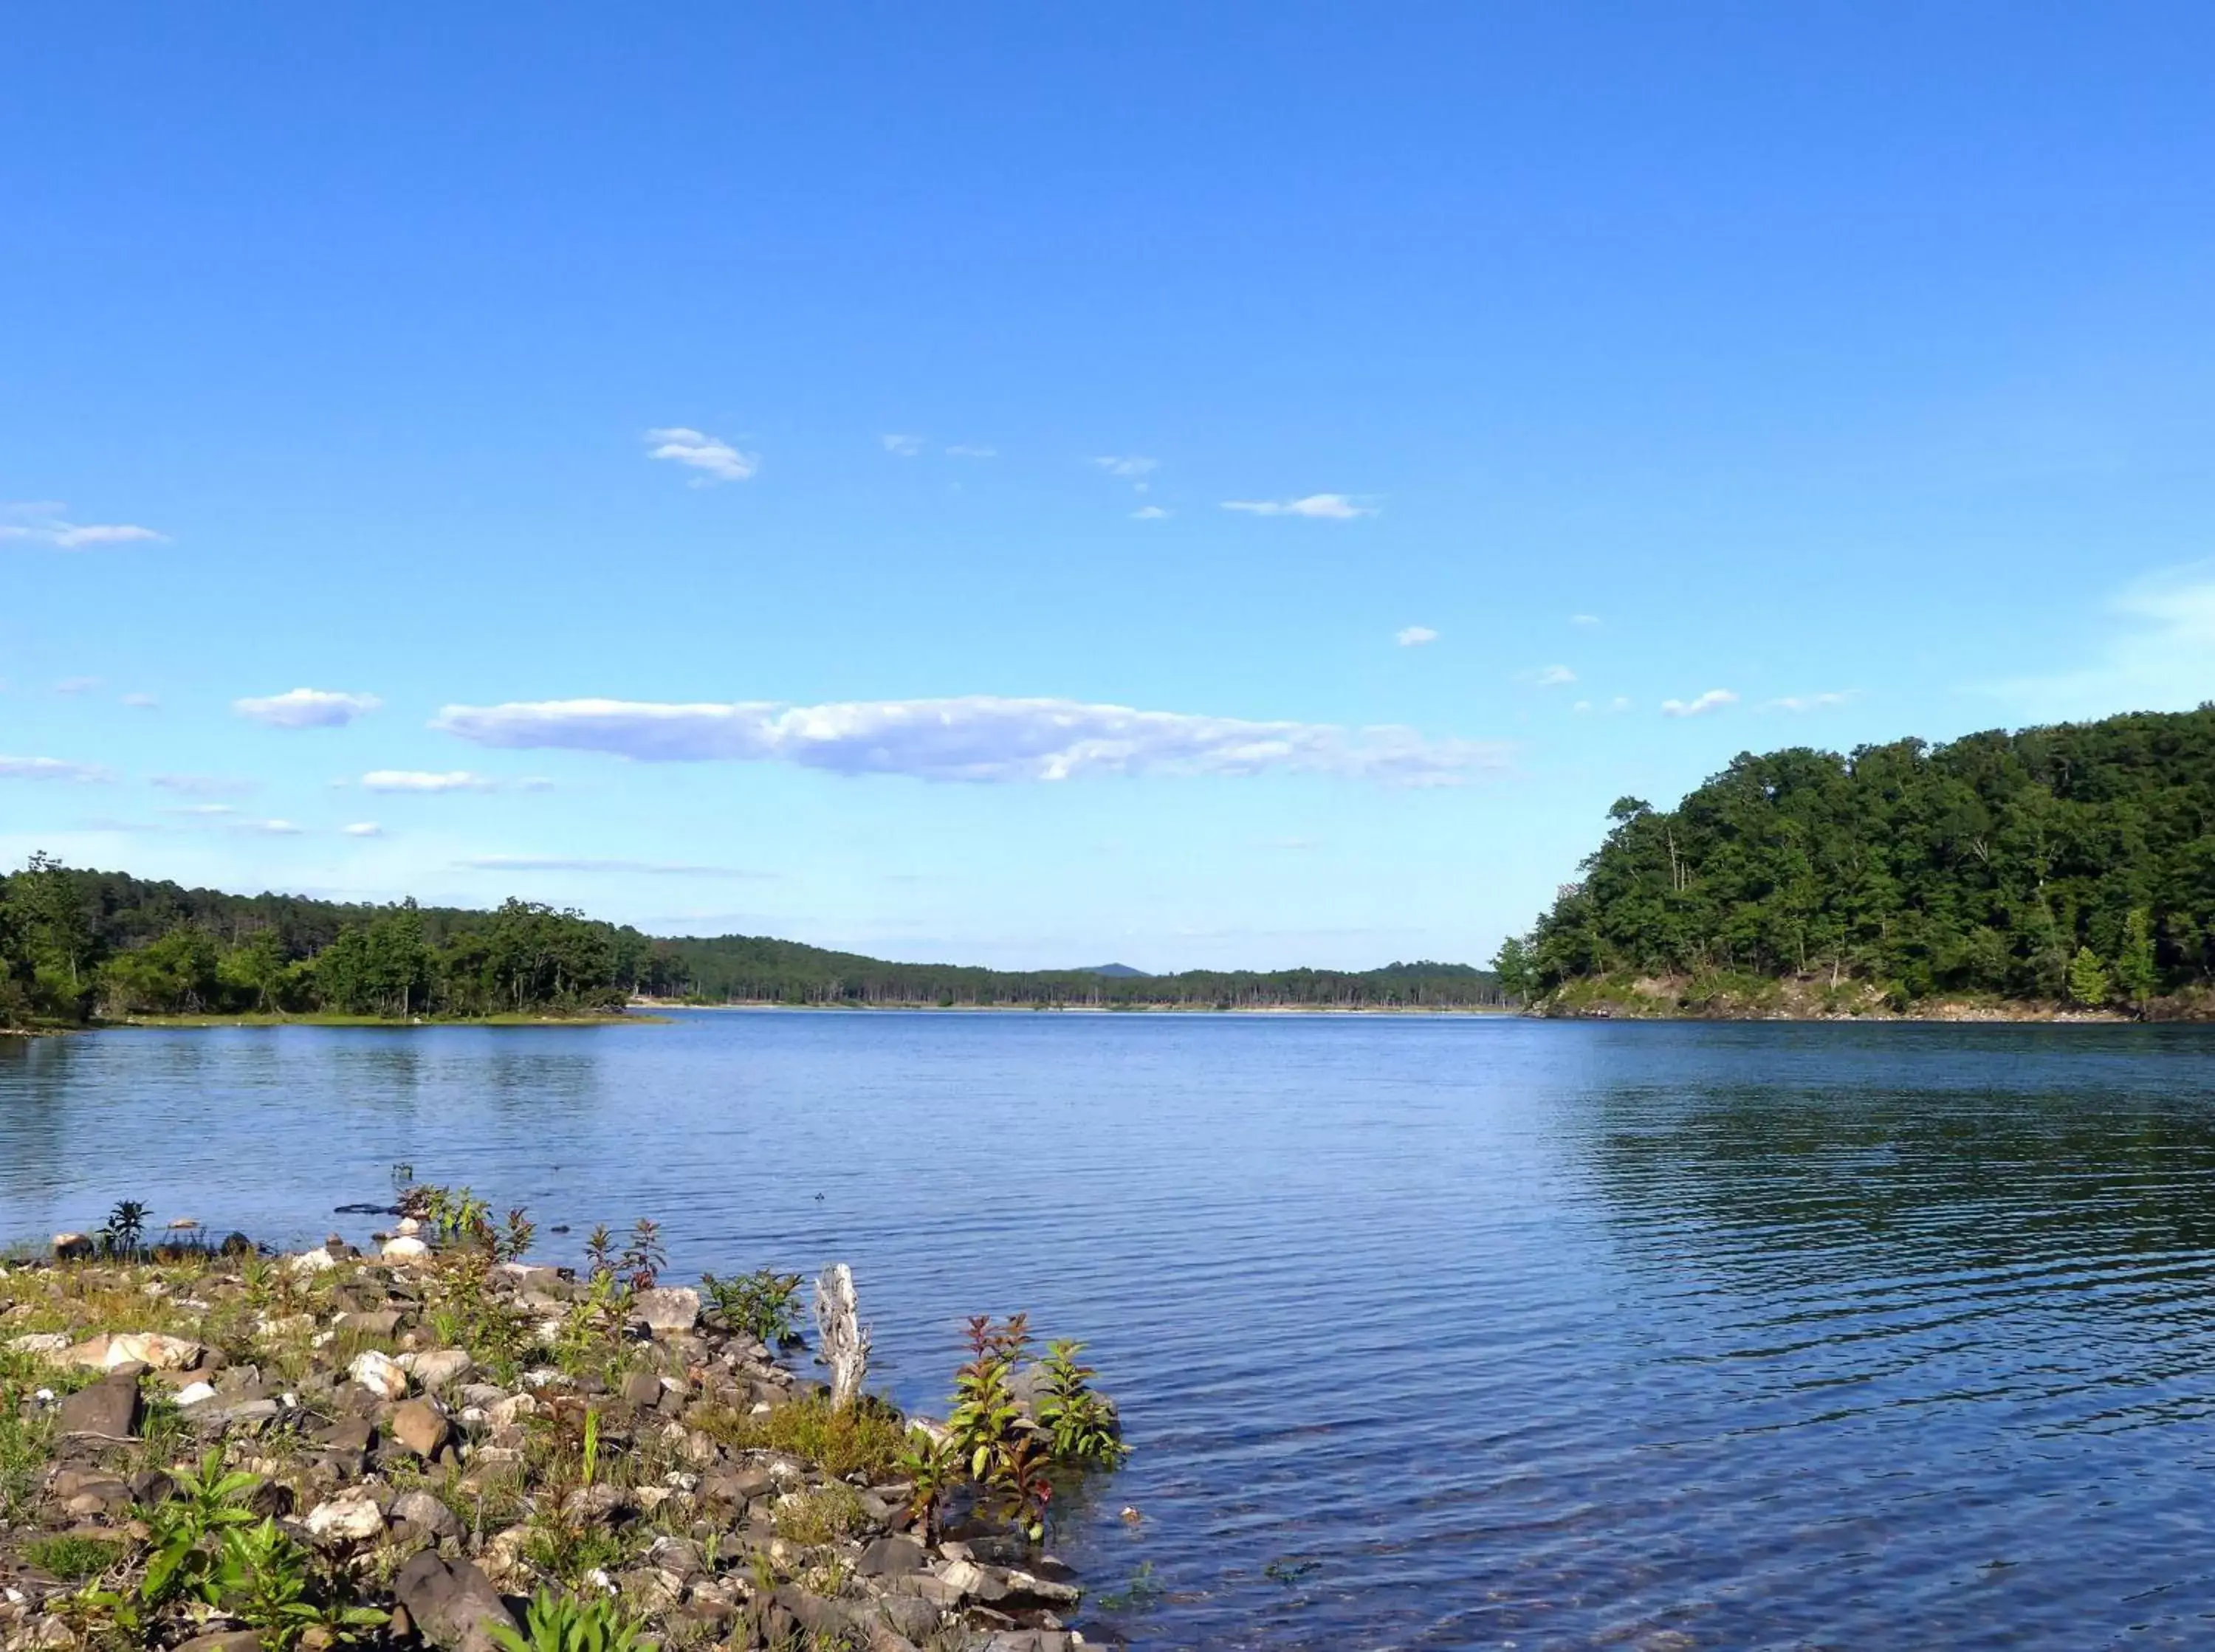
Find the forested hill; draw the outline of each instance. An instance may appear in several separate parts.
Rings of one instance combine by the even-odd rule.
[[[1898,1006],[1936,995],[1973,994],[2112,1007],[2142,1007],[2167,996],[2203,997],[2215,968],[2215,703],[2186,713],[2134,713],[2094,723],[1979,733],[1934,747],[1913,738],[1839,755],[1801,747],[1739,758],[1668,811],[1626,797],[1611,808],[1612,829],[1529,935],[1504,946],[1498,964],[1510,992],[1533,1000],[1643,977],[1789,977],[1830,990],[1874,988]]]
[[[1463,1007],[1500,1002],[1494,976],[1465,965],[1417,963],[1368,971],[1192,972],[1168,976],[1109,976],[1093,970],[1009,973],[962,966],[898,964],[764,938],[659,939],[571,912],[512,899],[494,910],[337,903],[278,894],[245,896],[65,866],[37,856],[26,869],[0,878],[0,1026],[163,1013],[319,1013],[388,1017],[586,1013],[618,1009],[635,996],[714,1003],[992,1005],[1157,1005]]]

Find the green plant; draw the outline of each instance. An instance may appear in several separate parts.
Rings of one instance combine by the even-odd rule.
[[[994,1449],[984,1474],[979,1477],[992,1494],[998,1513],[1011,1522],[1034,1544],[1043,1539],[1046,1510],[1053,1492],[1049,1473],[1052,1460],[1050,1449],[1036,1434],[1019,1434]]]
[[[599,1414],[597,1409],[588,1408],[584,1417],[581,1450],[581,1484],[588,1489],[593,1484],[598,1465],[599,1432]]]
[[[36,1381],[29,1357],[0,1351],[0,1514],[10,1526],[28,1517],[36,1500],[52,1441],[52,1424],[50,1412],[28,1410],[25,1406]]]
[[[666,1257],[660,1238],[658,1222],[641,1217],[635,1223],[632,1235],[617,1263],[620,1268],[629,1272],[629,1282],[634,1292],[654,1289],[660,1269],[666,1265]]]
[[[778,1536],[805,1547],[822,1546],[859,1530],[866,1522],[866,1513],[854,1488],[837,1481],[819,1488],[796,1495],[788,1502],[780,1502],[774,1511],[774,1525]]]
[[[265,1652],[286,1652],[310,1626],[322,1626],[328,1640],[351,1640],[360,1631],[383,1624],[388,1614],[372,1608],[319,1602],[308,1552],[278,1529],[273,1520],[265,1519],[257,1525],[235,1526],[224,1532],[215,1569],[210,1604],[221,1604],[261,1636]]]
[[[1095,1369],[1075,1362],[1084,1343],[1062,1339],[1049,1343],[1047,1356],[1040,1364],[1046,1385],[1036,1404],[1039,1420],[1049,1436],[1053,1457],[1059,1462],[1112,1467],[1120,1463],[1129,1450],[1119,1437],[1114,1410],[1106,1398],[1089,1386]]]
[[[973,1357],[956,1373],[954,1401],[948,1422],[958,1450],[967,1460],[970,1477],[981,1482],[985,1478],[995,1454],[1015,1435],[1022,1413],[1008,1384],[1013,1365],[1028,1340],[1027,1315],[1017,1313],[1002,1325],[991,1316],[974,1316],[967,1322],[966,1337]]]
[[[586,1243],[586,1252],[590,1263],[589,1276],[595,1281],[613,1272],[615,1251],[613,1238],[604,1223],[595,1225]]]
[[[708,1272],[702,1276],[703,1287],[732,1331],[745,1333],[776,1349],[801,1341],[797,1325],[797,1299],[803,1276],[764,1268],[745,1276],[727,1280]]]
[[[885,1402],[866,1396],[846,1408],[835,1408],[826,1394],[813,1394],[778,1404],[760,1414],[723,1410],[705,1419],[704,1430],[719,1441],[738,1450],[769,1449],[796,1455],[838,1479],[859,1473],[877,1481],[899,1468],[907,1435],[899,1414]]]
[[[72,1534],[39,1539],[23,1546],[22,1555],[34,1568],[63,1582],[81,1582],[100,1575],[114,1563],[120,1552],[120,1545],[108,1540]]]
[[[946,1498],[964,1479],[960,1452],[950,1440],[942,1441],[919,1428],[910,1431],[907,1445],[895,1467],[911,1484],[909,1514],[918,1527],[926,1545],[937,1542],[941,1515]]]
[[[242,1501],[260,1482],[253,1474],[224,1473],[221,1447],[211,1447],[196,1470],[185,1470],[176,1476],[176,1495],[173,1500],[141,1511],[149,1530],[149,1556],[139,1593],[145,1603],[156,1606],[179,1596],[193,1595],[214,1604],[219,1555],[208,1540],[219,1541],[227,1529],[255,1524],[255,1517]]]
[[[142,1249],[145,1219],[149,1213],[148,1207],[141,1202],[127,1200],[116,1202],[98,1236],[103,1252],[110,1257],[138,1256]]]
[[[656,1643],[643,1637],[641,1624],[607,1596],[586,1600],[543,1588],[529,1601],[524,1628],[520,1631],[507,1624],[495,1624],[492,1630],[493,1637],[506,1652],[654,1652]]]
[[[1152,1562],[1142,1562],[1124,1588],[1119,1590],[1104,1592],[1094,1597],[1093,1603],[1099,1610],[1112,1612],[1145,1612],[1158,1604],[1167,1592],[1154,1578]]]
[[[509,1210],[504,1229],[494,1238],[493,1248],[497,1257],[504,1261],[518,1261],[528,1254],[536,1238],[536,1225],[530,1220],[525,1208],[515,1207]]]

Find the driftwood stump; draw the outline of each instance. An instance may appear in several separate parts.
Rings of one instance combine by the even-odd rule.
[[[829,1266],[816,1281],[814,1312],[819,1336],[819,1357],[830,1371],[833,1409],[844,1409],[860,1395],[867,1368],[870,1339],[868,1330],[860,1322],[851,1269],[843,1263]]]

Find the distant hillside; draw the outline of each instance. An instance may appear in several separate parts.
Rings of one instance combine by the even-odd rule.
[[[717,1003],[980,1005],[1459,1007],[1499,1003],[1496,978],[1467,965],[1418,963],[1367,971],[1195,971],[1157,977],[1122,966],[1009,973],[960,965],[899,964],[764,937],[654,939],[632,928],[513,900],[494,910],[341,903],[271,893],[247,896],[59,865],[40,857],[23,871],[0,878],[0,1025],[148,1014],[262,1012],[451,1016],[590,1013],[619,1006],[632,996]]]
[[[2183,1013],[2206,998],[2215,965],[2215,703],[2186,713],[2134,713],[2092,723],[1980,733],[1935,747],[1912,738],[1841,755],[1802,748],[1741,756],[1669,811],[1625,797],[1610,810],[1613,829],[1527,938],[1508,943],[1498,960],[1508,988],[1520,997],[1569,1004],[1609,992],[1695,1004],[1729,976],[1796,982],[1811,1009],[1964,995],[2100,1008]]]

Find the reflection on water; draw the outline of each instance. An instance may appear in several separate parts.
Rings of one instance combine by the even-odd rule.
[[[1131,1416],[1139,1453],[1124,1474],[1063,1507],[1058,1545],[1103,1590],[1148,1563],[1166,1598],[1089,1619],[1089,1631],[1162,1648],[2005,1646],[2199,1645],[2215,1604],[2202,1532],[2215,1344],[2209,1237],[2215,1234],[2215,1042],[2192,1029],[1562,1025],[1443,1019],[763,1013],[604,1030],[218,1031],[0,1043],[0,1233],[86,1225],[124,1196],[273,1237],[321,1237],[336,1204],[379,1195],[399,1161],[576,1227],[658,1215],[680,1268],[856,1263],[888,1386],[910,1404],[937,1403],[965,1314],[1028,1306],[1049,1332],[1082,1336]]]

